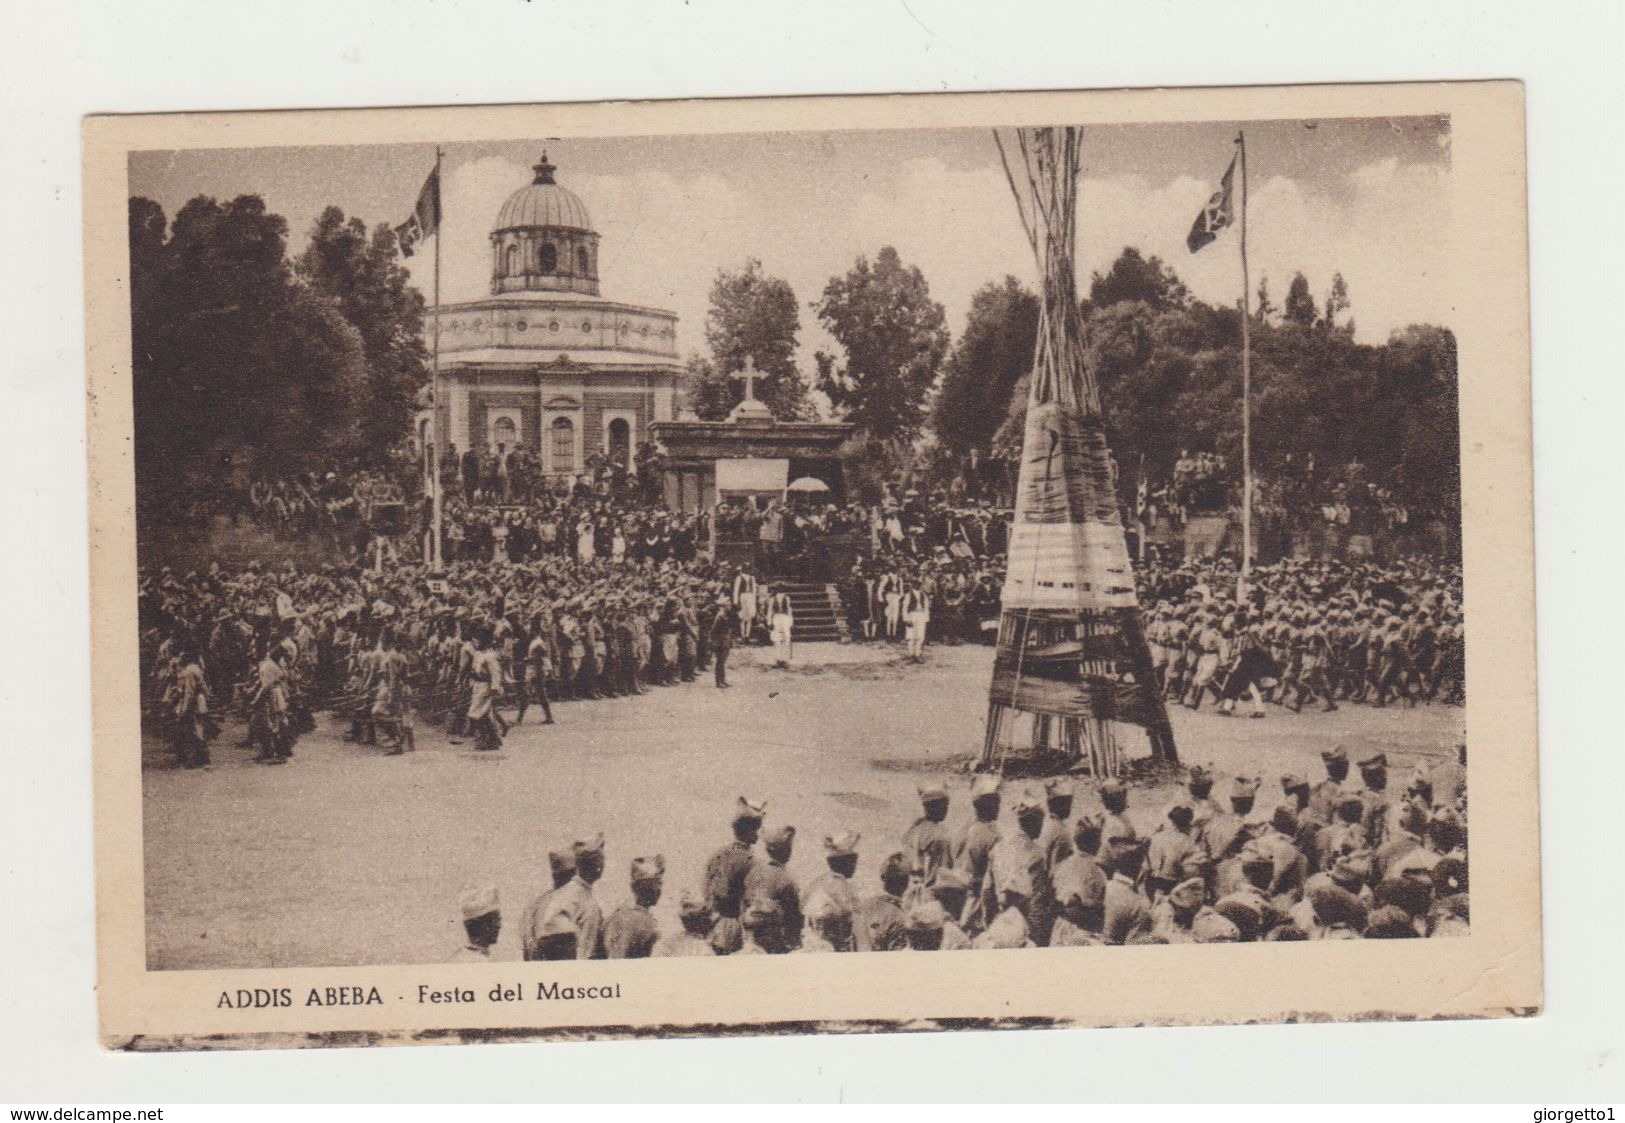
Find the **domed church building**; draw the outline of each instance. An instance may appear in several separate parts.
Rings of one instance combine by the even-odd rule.
[[[436,408],[438,433],[459,456],[474,446],[498,455],[522,444],[539,452],[543,471],[554,476],[584,472],[589,457],[601,452],[631,468],[638,443],[648,440],[652,423],[674,419],[681,376],[674,313],[605,299],[600,292],[600,237],[581,198],[555,180],[556,168],[543,152],[532,182],[513,193],[500,209],[491,235],[491,297],[443,306],[428,315],[438,319],[442,403]]]

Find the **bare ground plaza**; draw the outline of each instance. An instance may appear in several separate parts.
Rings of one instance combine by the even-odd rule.
[[[655,912],[663,928],[675,927],[679,894],[699,886],[706,856],[728,840],[730,813],[739,794],[766,801],[768,827],[792,823],[798,834],[790,871],[805,882],[822,869],[822,838],[845,829],[861,833],[857,882],[870,892],[880,864],[918,812],[917,783],[946,776],[955,830],[968,817],[968,764],[981,744],[992,648],[929,646],[923,666],[904,662],[900,647],[818,644],[798,647],[793,670],[771,667],[771,649],[736,649],[732,690],[718,691],[707,678],[645,696],[556,705],[558,725],[516,725],[499,753],[451,744],[440,730],[420,726],[418,752],[396,757],[340,739],[347,726],[324,715],[286,768],[255,767],[237,724],[227,725],[208,771],[175,768],[161,739],[147,741],[144,786],[148,964],[154,970],[431,963],[448,960],[463,942],[458,897],[469,884],[494,882],[510,923],[493,951],[498,959],[519,960],[517,917],[532,897],[549,887],[547,852],[601,830],[606,838],[606,874],[598,889],[607,911],[628,898],[627,865],[636,856],[664,854],[666,891]],[[1397,776],[1453,755],[1464,734],[1464,708],[1439,704],[1297,714],[1276,706],[1260,721],[1171,707],[1182,760],[1211,764],[1225,785],[1231,775],[1261,776],[1260,804],[1274,804],[1282,772],[1320,776],[1320,751],[1342,743],[1354,758],[1382,750]],[[1156,827],[1175,788],[1167,783],[1132,789],[1129,817],[1138,830]],[[1095,809],[1093,781],[1080,777],[1077,807]],[[1042,782],[1011,779],[1007,791]]]

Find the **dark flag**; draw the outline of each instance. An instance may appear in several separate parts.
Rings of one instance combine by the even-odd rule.
[[[406,221],[394,228],[403,257],[411,257],[419,242],[437,233],[441,218],[441,201],[438,166],[424,183],[412,214]]]
[[[1234,216],[1232,200],[1232,183],[1237,157],[1234,156],[1222,178],[1220,189],[1212,195],[1206,205],[1197,217],[1187,237],[1187,249],[1193,254],[1215,240],[1219,232],[1232,223]]]

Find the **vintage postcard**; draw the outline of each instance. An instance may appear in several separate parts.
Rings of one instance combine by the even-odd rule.
[[[99,991],[106,1047],[156,1049],[714,1034],[1524,1016],[1542,1006],[1523,93],[1515,82],[94,117],[85,124]]]

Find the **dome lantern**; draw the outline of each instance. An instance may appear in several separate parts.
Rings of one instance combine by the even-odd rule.
[[[534,180],[509,196],[500,211],[491,238],[493,250],[492,293],[497,294],[523,292],[599,294],[598,261],[599,235],[594,231],[586,207],[575,193],[557,183],[554,174],[557,170],[544,149],[540,161],[533,166]]]

